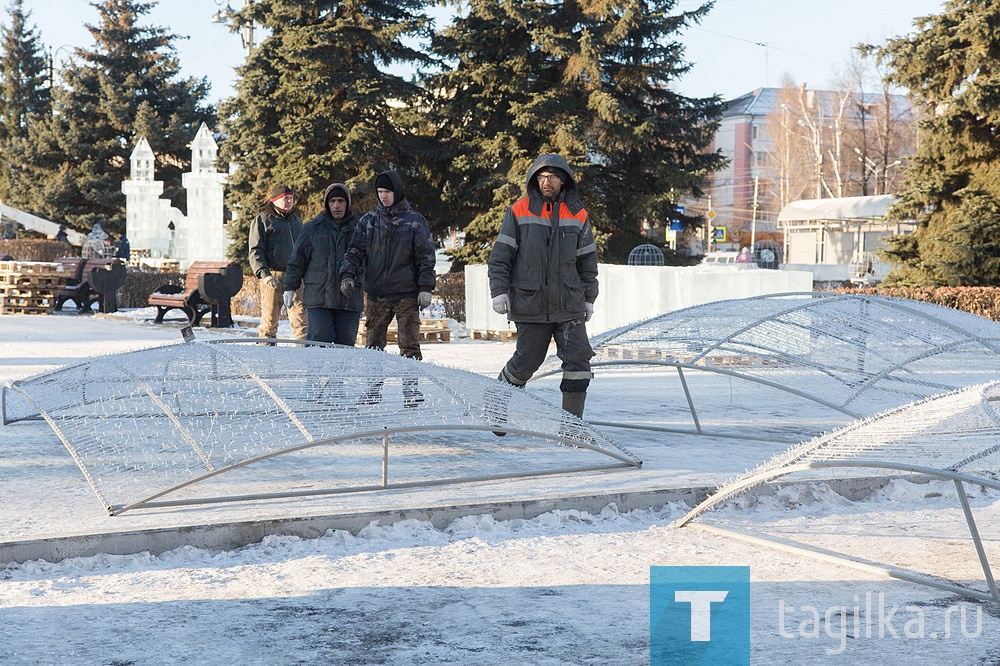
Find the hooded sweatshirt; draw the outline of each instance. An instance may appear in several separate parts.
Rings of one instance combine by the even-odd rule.
[[[356,280],[361,268],[365,267],[364,289],[373,299],[390,301],[405,298],[415,298],[421,291],[433,292],[436,282],[435,267],[436,252],[426,219],[410,206],[405,197],[402,178],[394,171],[384,171],[375,178],[376,187],[384,187],[385,179],[391,184],[395,199],[392,206],[386,207],[379,203],[375,209],[365,214],[358,223],[341,269],[341,277],[348,276]]]

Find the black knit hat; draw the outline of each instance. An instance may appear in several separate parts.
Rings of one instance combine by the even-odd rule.
[[[282,184],[277,184],[272,187],[268,196],[268,201],[272,201],[287,194],[293,194],[292,190],[286,185]]]
[[[390,177],[387,174],[383,173],[378,175],[375,181],[375,189],[383,189],[391,191],[395,191],[393,183]]]
[[[329,201],[330,198],[337,197],[342,198],[349,202],[351,199],[350,194],[346,186],[341,184],[333,184],[328,189],[325,199]]]

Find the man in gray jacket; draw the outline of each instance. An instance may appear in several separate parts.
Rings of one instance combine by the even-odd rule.
[[[274,185],[250,228],[249,237],[249,261],[252,271],[259,281],[261,316],[259,334],[261,338],[276,338],[280,311],[283,303],[281,281],[295,243],[302,229],[301,219],[294,210],[295,199],[291,189],[284,185]],[[295,339],[307,339],[306,317],[299,296],[287,312]]]
[[[579,198],[573,173],[565,159],[556,154],[543,154],[527,169],[526,195],[507,210],[489,258],[488,270],[493,309],[515,323],[517,330],[516,351],[500,373],[499,379],[522,388],[544,361],[551,339],[555,340],[563,371],[561,385],[563,409],[579,417],[583,415],[586,393],[592,376],[590,359],[594,356],[584,324],[593,314],[593,304],[598,294],[598,255],[588,216]]]
[[[364,303],[363,292],[359,289],[346,297],[341,291],[340,268],[359,219],[351,211],[351,193],[346,185],[336,182],[325,189],[324,196],[324,209],[305,226],[295,246],[283,278],[283,300],[289,310],[293,307],[295,292],[304,284],[302,302],[307,311],[309,340],[354,346]],[[364,270],[362,266],[357,279],[363,283]]]

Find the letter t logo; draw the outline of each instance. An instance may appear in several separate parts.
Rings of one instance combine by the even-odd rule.
[[[674,596],[674,601],[680,603],[691,603],[690,620],[690,640],[698,642],[711,641],[711,602],[723,602],[728,595],[728,591],[688,591],[676,590]]]

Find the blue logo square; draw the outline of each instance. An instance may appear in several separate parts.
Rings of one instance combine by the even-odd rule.
[[[714,566],[652,566],[650,570],[650,666],[686,666],[692,664],[716,664],[733,666],[750,665],[750,568]]]

